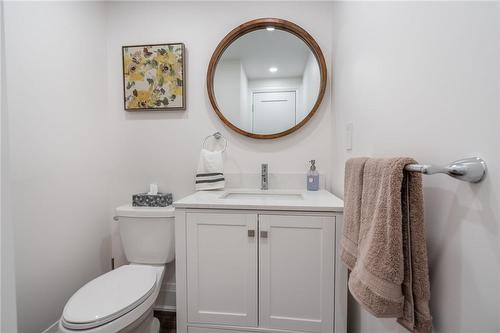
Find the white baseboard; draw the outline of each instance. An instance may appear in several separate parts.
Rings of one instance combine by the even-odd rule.
[[[156,305],[154,308],[155,311],[175,312],[176,312],[176,306],[162,305]]]
[[[45,330],[41,333],[57,333],[58,331],[58,327],[59,321],[57,321]]]

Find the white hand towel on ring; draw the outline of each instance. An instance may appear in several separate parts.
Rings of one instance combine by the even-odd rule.
[[[225,180],[223,170],[223,166],[222,151],[209,151],[205,149],[201,149],[197,172],[195,180],[195,187],[197,191],[202,190],[206,190],[223,189],[225,185]]]

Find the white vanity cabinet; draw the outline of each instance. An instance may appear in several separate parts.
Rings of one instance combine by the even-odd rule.
[[[177,332],[183,333],[282,332],[345,332],[346,308],[346,271],[338,262],[336,250],[342,217],[341,211],[316,211],[293,210],[293,206],[285,210],[267,210],[265,206],[259,206],[254,209],[229,209],[213,205],[209,208],[190,205],[181,200],[176,203],[176,275],[177,297]]]
[[[235,213],[189,212],[185,214],[186,220],[186,268],[188,315],[189,321],[193,323],[205,323],[257,327],[258,258],[258,241],[255,237],[247,237],[251,233],[255,234],[257,230],[257,215],[245,213],[239,214]]]
[[[267,328],[295,330],[310,332],[333,332],[334,288],[335,217],[292,215],[269,215],[261,214],[259,220],[259,326]]]

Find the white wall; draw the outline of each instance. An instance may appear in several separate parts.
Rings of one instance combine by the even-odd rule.
[[[282,89],[299,89],[302,83],[300,77],[289,77],[287,78],[261,79],[253,79],[249,80],[249,89],[259,90],[260,89],[267,89],[271,90]]]
[[[279,89],[295,89],[300,90],[302,82],[300,78],[296,77],[290,77],[288,78],[262,79],[253,79],[249,80],[249,86],[248,88],[253,90],[266,89],[272,90]]]
[[[297,115],[297,122],[302,121],[309,113],[312,109],[317,99],[319,92],[321,80],[320,73],[320,69],[317,61],[313,54],[311,53],[308,58],[303,72],[301,89],[302,97],[302,102],[301,113]]]
[[[213,111],[208,100],[205,83],[208,64],[213,51],[222,38],[233,28],[246,21],[260,17],[278,17],[294,21],[314,36],[323,50],[328,63],[330,63],[332,31],[332,4],[311,2],[212,2],[208,3],[176,2],[152,2],[147,4],[148,26],[144,29],[144,21],[137,18],[137,12],[144,12],[144,4],[124,2],[108,4],[108,75],[109,109],[112,114],[110,136],[114,138],[113,149],[113,177],[112,206],[129,202],[131,194],[144,191],[150,182],[157,182],[161,190],[174,192],[174,200],[194,192],[194,175],[202,142],[205,136],[219,130],[229,141],[225,159],[225,173],[259,173],[261,163],[268,162],[271,173],[307,173],[309,159],[316,159],[319,171],[329,174],[331,168],[332,148],[330,97],[328,93],[317,113],[305,127],[282,139],[261,141],[244,137],[225,127]],[[187,53],[187,111],[155,113],[127,113],[122,108],[122,87],[121,46],[131,44],[173,42],[185,42]],[[118,264],[124,263],[117,228],[114,224],[113,252]]]
[[[216,70],[214,79],[215,85],[214,92],[219,108],[224,111],[225,116],[232,124],[239,124],[241,116],[241,94],[242,66],[240,61],[231,59],[232,60],[224,60],[219,63]]]
[[[240,67],[240,120],[239,124],[241,129],[248,131],[251,129],[251,119],[252,111],[249,107],[248,100],[248,80],[245,69],[242,64]]]
[[[5,30],[8,104],[9,112],[10,167],[12,182],[11,198],[15,240],[18,328],[21,333],[40,332],[60,318],[65,301],[81,286],[110,268],[109,172],[108,113],[106,106],[106,77],[105,8],[101,3],[63,2],[42,3],[34,2],[5,2]]]
[[[14,261],[13,228],[10,209],[8,192],[10,188],[8,178],[8,165],[7,161],[8,153],[8,128],[5,72],[5,53],[3,0],[0,0],[0,132],[0,150],[1,148],[0,179],[1,188],[0,197],[0,216],[1,220],[0,227],[0,251],[1,255],[0,262],[0,293],[1,297],[0,308],[0,331],[6,333],[13,332],[17,332],[16,291],[15,284]]]
[[[333,189],[338,195],[343,193],[343,167],[346,159],[355,156],[412,156],[423,163],[447,163],[459,158],[478,155],[488,161],[489,175],[481,184],[464,183],[443,175],[424,176],[424,189],[432,297],[431,310],[434,318],[435,332],[481,332],[488,333],[500,331],[500,63],[500,3],[452,2],[393,3],[363,2],[359,3],[335,3],[332,20],[334,24],[334,75],[333,95],[334,127],[336,152],[333,171]],[[351,332],[407,332],[390,319],[382,320],[374,318],[351,302],[349,323]],[[345,149],[345,125],[352,121],[354,126],[353,151],[347,153]]]

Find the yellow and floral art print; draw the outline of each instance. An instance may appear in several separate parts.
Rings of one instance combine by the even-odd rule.
[[[132,111],[151,110],[149,111],[185,110],[185,89],[184,66],[184,44],[180,43],[174,44],[138,45],[122,47],[123,66],[124,104],[125,110]]]

